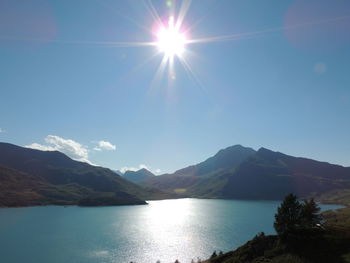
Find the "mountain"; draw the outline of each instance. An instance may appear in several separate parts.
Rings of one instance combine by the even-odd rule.
[[[75,161],[58,151],[42,151],[21,147],[6,143],[0,143],[0,177],[1,201],[0,205],[7,206],[44,205],[50,204],[65,205],[73,204],[92,205],[145,204],[145,199],[160,199],[174,196],[164,192],[150,188],[144,188],[129,181],[124,179],[109,169],[90,165],[86,163]]]
[[[294,157],[279,152],[275,152],[264,148],[261,148],[253,155],[241,163],[235,171],[219,173],[195,186],[189,191],[192,195],[200,197],[209,197],[239,199],[273,199],[277,200],[282,198],[289,193],[294,193],[301,197],[314,196],[316,197],[328,192],[338,189],[350,189],[350,168],[317,161],[311,159]]]
[[[113,170],[117,175],[122,176],[123,176],[123,173],[119,170]]]
[[[155,187],[164,190],[174,191],[177,193],[187,194],[187,191],[197,184],[199,184],[205,181],[213,175],[217,174],[224,171],[233,171],[246,159],[255,154],[255,150],[239,145],[235,145],[221,150],[213,156],[202,162],[179,170],[172,174],[166,174],[147,179],[141,183],[144,185]]]
[[[337,190],[350,189],[350,168],[305,158],[294,157],[292,156],[262,148],[257,151],[237,145],[219,151],[216,155],[201,163],[179,170],[172,174],[168,174],[156,177],[145,181],[143,185],[151,186],[160,189],[180,193],[184,196],[204,198],[251,199],[264,199],[279,200],[289,193],[294,193],[301,197],[307,197],[312,196],[316,197]]]
[[[212,173],[216,173],[223,170],[230,170],[234,169],[243,161],[255,153],[256,152],[252,148],[244,147],[240,145],[235,145],[221,150],[213,156],[202,162],[196,165],[193,165],[176,171],[173,175],[178,176],[203,176],[208,175]]]
[[[137,171],[127,171],[121,176],[124,178],[130,181],[135,183],[139,183],[147,180],[156,176],[151,172],[148,170],[144,168],[141,169]]]

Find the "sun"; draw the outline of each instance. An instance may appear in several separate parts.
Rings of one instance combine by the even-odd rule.
[[[174,18],[170,17],[168,22],[168,26],[164,26],[162,25],[159,29],[156,35],[157,39],[156,40],[156,47],[157,45],[159,51],[163,53],[166,57],[171,58],[175,56],[181,57],[185,49],[186,42],[186,38],[185,33],[181,32],[178,27],[174,25]]]

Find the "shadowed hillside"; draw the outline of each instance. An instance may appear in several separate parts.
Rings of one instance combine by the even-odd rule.
[[[0,143],[0,171],[1,193],[2,197],[1,206],[8,206],[40,205],[49,204],[76,204],[89,198],[89,204],[93,204],[92,199],[98,199],[99,201],[94,203],[101,205],[136,204],[144,204],[144,199],[160,199],[172,196],[161,191],[150,188],[146,189],[124,179],[110,170],[105,168],[93,166],[86,163],[75,161],[60,152],[54,151],[42,151],[25,148],[5,143]]]
[[[350,187],[350,168],[340,166],[304,158],[299,158],[262,148],[255,152],[249,148],[245,148],[241,146],[234,146],[220,151],[215,156],[208,159],[202,163],[182,169],[174,173],[160,176],[148,180],[143,184],[165,190],[179,192],[187,196],[203,198],[253,199],[269,199],[280,200],[282,197],[291,192],[303,197],[310,196],[318,197],[320,195],[338,189],[345,189]]]
[[[319,223],[307,228],[303,227],[297,230],[288,229],[288,233],[279,233],[275,235],[266,236],[261,232],[245,244],[233,251],[223,254],[213,253],[212,257],[202,263],[260,263],[264,262],[269,263],[350,263],[350,214],[348,205],[350,204],[349,193],[348,189],[343,191],[337,191],[336,195],[339,202],[348,206],[341,209],[325,211],[320,218],[323,223],[321,228]],[[281,216],[281,213],[289,213],[293,210],[284,210],[280,208],[276,211]],[[312,210],[313,218],[318,218],[318,209]],[[322,197],[326,200],[331,197],[329,195]],[[279,224],[286,224],[286,221],[279,221]],[[279,216],[279,220],[288,218]],[[301,212],[300,216],[306,215]]]
[[[242,162],[255,153],[253,149],[241,146],[242,145],[235,145],[219,151],[217,154],[198,164],[181,169],[172,174],[165,174],[140,182],[145,185],[155,187],[164,190],[174,191],[186,195],[191,188],[200,183],[207,180],[208,177],[226,171],[234,171],[239,165]]]

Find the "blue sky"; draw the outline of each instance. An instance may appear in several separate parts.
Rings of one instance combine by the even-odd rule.
[[[162,19],[167,19],[171,10],[163,0],[146,1],[132,0],[0,0],[0,140],[24,146],[32,145],[46,149],[59,149],[74,158],[115,169],[124,167],[137,168],[142,165],[160,173],[172,171],[201,161],[230,145],[239,144],[257,149],[263,147],[289,154],[350,166],[350,2],[346,0],[281,1],[277,0],[193,0],[183,23],[191,40],[230,35],[226,41],[205,42],[187,45],[183,55],[193,72],[189,74],[176,56],[174,62],[176,80],[168,80],[166,74],[158,81],[153,81],[163,56],[155,46],[123,47],[116,45],[105,45],[105,42],[144,42],[155,41],[152,32],[155,22],[148,9],[153,5]],[[172,1],[177,14],[182,1]]]

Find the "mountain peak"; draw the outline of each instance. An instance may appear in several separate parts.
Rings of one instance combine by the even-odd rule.
[[[137,172],[147,172],[151,173],[148,169],[144,168],[142,168],[136,171]]]
[[[231,146],[230,146],[226,148],[219,150],[216,155],[221,154],[228,154],[234,152],[240,152],[247,151],[255,153],[255,150],[249,147],[245,147],[239,144]]]
[[[252,155],[256,153],[255,149],[249,148],[238,144],[220,150],[213,156],[198,164],[184,168],[175,172],[174,174],[179,175],[185,175],[198,176],[207,175],[211,173],[216,172],[220,170],[231,170],[235,169],[238,165]]]
[[[131,171],[129,170],[124,173],[123,177],[126,179],[135,183],[139,183],[153,177],[155,177],[155,175],[151,172],[145,168],[142,168],[136,171]]]

